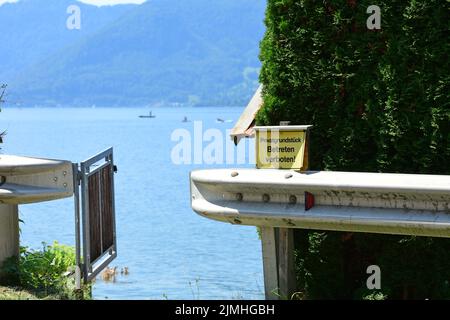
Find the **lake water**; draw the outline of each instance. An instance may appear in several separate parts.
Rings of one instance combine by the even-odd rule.
[[[221,129],[225,137],[225,130],[231,128],[243,109],[239,108],[156,108],[152,110],[157,117],[153,119],[139,119],[138,115],[149,112],[143,109],[97,108],[73,109],[43,109],[37,108],[23,109],[5,108],[0,115],[0,130],[8,130],[1,153],[62,159],[79,162],[109,147],[114,146],[115,161],[120,171],[116,175],[116,200],[118,256],[111,266],[128,267],[131,273],[127,276],[118,275],[115,283],[107,283],[98,278],[94,286],[94,299],[264,299],[261,247],[256,228],[231,225],[208,220],[197,215],[190,209],[189,172],[194,169],[203,168],[223,167],[227,165],[176,165],[171,162],[171,151],[177,143],[170,140],[172,132],[180,127],[193,132],[194,122],[181,123],[184,116],[191,120],[202,121],[203,130],[211,128]],[[20,206],[20,217],[25,221],[22,225],[21,244],[39,249],[41,242],[51,243],[55,240],[65,244],[74,244],[73,198],[39,204]],[[221,124],[216,121],[218,117],[234,121]]]

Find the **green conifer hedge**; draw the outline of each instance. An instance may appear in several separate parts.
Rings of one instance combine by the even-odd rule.
[[[277,124],[283,120],[291,120],[293,124],[313,124],[310,149],[311,169],[353,171],[450,174],[450,145],[449,30],[449,2],[444,0],[268,0],[266,19],[267,30],[261,45],[261,60],[263,64],[260,79],[263,85],[264,105],[257,118],[259,124]],[[297,235],[297,266],[299,287],[310,298],[450,298],[450,240],[355,233],[298,231]],[[366,267],[372,264],[380,265],[382,272],[382,292],[375,293],[366,289]],[[369,30],[365,24],[370,15],[366,10],[371,4],[381,7],[381,30]]]

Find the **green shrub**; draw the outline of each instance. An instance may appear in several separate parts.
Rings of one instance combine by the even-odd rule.
[[[380,0],[376,2],[365,0],[326,0],[322,1],[302,0],[268,0],[266,19],[267,30],[261,45],[262,69],[260,79],[263,86],[264,105],[257,117],[258,124],[266,125],[277,124],[282,120],[291,120],[291,124],[314,124],[310,146],[311,170],[324,170],[450,174],[450,130],[449,45],[447,38],[449,15],[449,2],[440,0]],[[361,234],[349,235],[345,233],[298,231],[296,235],[298,244],[297,265],[299,286],[307,291],[309,298],[450,298],[449,282],[450,276],[449,259],[435,252],[450,252],[450,240]],[[382,292],[377,294],[365,292],[366,266],[377,263],[382,269]],[[367,9],[373,3],[381,8],[381,30],[374,31],[366,29]]]
[[[43,244],[42,250],[31,250],[26,247],[21,247],[20,252],[20,256],[11,258],[4,262],[2,268],[2,272],[9,285],[16,285],[28,289],[45,292],[47,294],[60,294],[64,297],[68,297],[69,293],[70,281],[68,275],[72,273],[75,265],[75,248],[68,246],[59,244],[55,242],[51,245]]]

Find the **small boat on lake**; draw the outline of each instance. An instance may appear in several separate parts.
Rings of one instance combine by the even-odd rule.
[[[156,118],[156,116],[152,114],[151,110],[148,115],[140,115],[139,118]]]
[[[218,123],[229,123],[233,121],[231,120],[227,120],[229,119],[225,120],[221,118],[217,118],[216,121]]]

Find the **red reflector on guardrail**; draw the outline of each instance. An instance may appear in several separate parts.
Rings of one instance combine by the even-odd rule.
[[[314,195],[308,192],[305,192],[305,211],[307,211],[314,207],[315,201]]]

